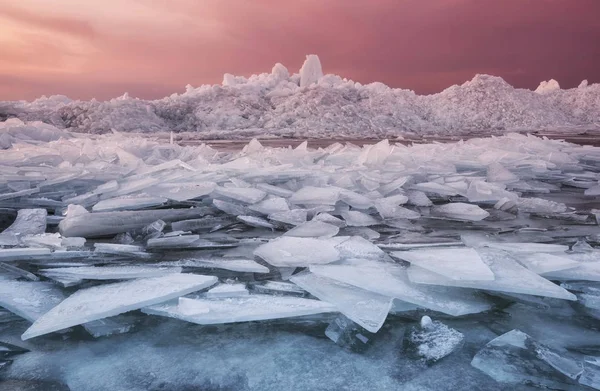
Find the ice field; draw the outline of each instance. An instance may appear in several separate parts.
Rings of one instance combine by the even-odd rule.
[[[362,147],[338,141],[326,147],[266,147],[254,139],[241,150],[223,151],[205,145],[187,146],[114,132],[93,137],[64,131],[47,124],[10,119],[0,124],[0,139],[6,142],[0,159],[0,389],[81,390],[385,390],[525,390],[540,387],[565,390],[600,389],[600,148],[512,133],[501,136],[456,142],[404,145],[385,140]]]

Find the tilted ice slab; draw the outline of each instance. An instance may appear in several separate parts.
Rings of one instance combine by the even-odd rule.
[[[179,319],[198,324],[217,324],[276,319],[309,315],[338,311],[334,305],[321,301],[288,296],[275,296],[255,294],[247,296],[217,299],[204,299],[180,298],[177,304],[167,303],[150,306],[142,309],[146,314],[160,315]]]
[[[414,284],[409,281],[404,269],[396,266],[383,268],[382,266],[325,265],[310,265],[310,271],[318,275],[346,283],[384,296],[396,298],[423,307],[455,316],[482,312],[490,309],[491,305],[471,292],[463,290],[430,288]]]
[[[8,261],[27,260],[37,259],[44,256],[48,256],[51,254],[51,250],[49,248],[33,247],[31,248],[18,248],[0,249],[0,262],[4,261]]]
[[[202,208],[196,208],[192,209],[176,209],[154,210],[130,211],[104,212],[84,213],[71,216],[67,215],[65,219],[60,222],[59,227],[60,233],[64,236],[93,237],[99,236],[112,235],[123,232],[127,232],[142,228],[158,220],[162,220],[166,222],[198,218],[207,214],[206,210]]]
[[[484,219],[490,215],[488,212],[476,205],[456,202],[432,207],[431,211],[432,215],[437,216],[446,217],[452,219],[471,221],[479,221]]]
[[[358,288],[357,287],[311,273],[307,272],[290,277],[290,280],[319,299],[335,305],[339,311],[355,322],[369,331],[375,333],[382,327],[391,308],[393,299],[392,298]]]
[[[246,288],[245,284],[239,283],[224,283],[216,286],[210,289],[205,293],[205,297],[211,298],[234,297],[245,296],[249,295],[248,289]]]
[[[250,204],[255,204],[264,199],[267,193],[261,190],[253,188],[245,188],[223,187],[216,187],[212,194],[215,198],[219,198],[223,197],[227,199],[231,199],[237,201]]]
[[[206,268],[208,269],[213,268],[233,271],[238,272],[261,273],[268,273],[270,272],[268,268],[250,259],[239,259],[217,258],[193,258],[189,259],[184,259],[177,261],[168,261],[159,263],[160,266],[179,267],[202,268]]]
[[[335,205],[340,196],[340,188],[334,187],[322,187],[306,186],[295,192],[290,198],[289,201],[294,204],[301,205]]]
[[[49,282],[29,281],[0,281],[0,306],[32,322],[36,321],[40,316],[44,314],[64,300],[65,296],[63,292],[55,285]]]
[[[564,270],[560,270],[544,273],[543,276],[549,279],[563,280],[567,281],[572,280],[595,281],[600,282],[600,262],[580,262],[576,267]]]
[[[531,254],[519,254],[513,255],[516,259],[530,270],[538,274],[550,273],[552,272],[573,269],[579,266],[580,262],[575,261],[569,258],[551,254],[543,253],[533,253]]]
[[[118,279],[130,279],[156,277],[164,276],[164,275],[181,272],[181,267],[165,267],[143,266],[138,265],[134,266],[90,266],[44,269],[39,271],[46,276],[53,277],[57,277],[69,279],[107,280]]]
[[[525,294],[571,300],[576,300],[576,296],[555,284],[551,282],[522,266],[512,257],[507,253],[502,251],[491,249],[480,249],[478,251],[484,263],[491,269],[495,276],[495,279],[491,281],[472,281],[454,280],[419,267],[411,266],[408,270],[408,276],[412,282],[420,284],[448,286],[470,288],[511,293]]]
[[[171,274],[166,276],[134,280],[112,284],[102,285],[80,290],[69,297],[35,321],[33,325],[21,336],[23,340],[46,334],[91,321],[104,318],[176,298],[210,286],[217,282],[217,277],[189,274]]]
[[[339,230],[339,227],[322,221],[318,221],[312,220],[297,226],[289,230],[283,234],[284,236],[301,237],[332,237],[338,234]]]
[[[474,249],[466,248],[453,248],[449,249],[430,249],[395,252],[391,255],[407,261],[414,265],[449,278],[455,280],[494,280],[494,275],[488,266],[482,260],[478,253]]]
[[[91,208],[95,212],[102,212],[126,210],[131,210],[142,209],[162,205],[168,201],[166,198],[160,197],[137,197],[133,198],[114,198],[100,201]]]
[[[272,240],[268,243],[262,245],[255,249],[254,254],[260,257],[273,266],[285,267],[289,266],[304,267],[313,264],[324,264],[333,262],[339,259],[339,253],[335,246],[335,242],[328,240],[312,238],[304,238],[285,236]]]
[[[45,233],[46,229],[46,225],[47,213],[46,209],[19,209],[16,220],[6,229],[0,235],[18,234],[19,235],[36,235]]]

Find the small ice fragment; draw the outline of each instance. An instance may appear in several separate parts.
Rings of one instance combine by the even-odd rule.
[[[438,321],[432,321],[430,317],[424,316],[421,320],[419,326],[410,327],[405,334],[404,343],[405,350],[410,354],[423,359],[428,363],[433,363],[449,355],[462,347],[464,340],[464,335],[458,331]]]

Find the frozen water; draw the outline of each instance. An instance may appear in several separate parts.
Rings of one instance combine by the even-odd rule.
[[[289,206],[285,198],[279,197],[272,197],[264,200],[254,205],[249,206],[249,209],[260,213],[266,215],[279,212],[285,212],[290,210]]]
[[[27,235],[36,235],[45,233],[46,229],[46,223],[47,211],[44,209],[20,209],[18,212],[17,217],[14,223],[0,234],[1,235],[9,235],[11,234],[24,236]]]
[[[359,325],[344,315],[341,315],[332,321],[325,331],[325,335],[336,344],[351,351],[360,353],[365,351],[371,341],[371,335]]]
[[[580,262],[576,267],[563,270],[559,270],[543,273],[544,277],[554,280],[559,280],[568,281],[573,280],[600,281],[600,262]]]
[[[506,253],[498,250],[486,249],[480,249],[478,252],[482,260],[491,270],[495,276],[495,280],[485,281],[475,281],[455,280],[427,270],[418,267],[412,266],[408,269],[408,275],[411,281],[420,284],[449,286],[471,288],[512,293],[528,294],[570,300],[576,300],[575,296],[564,289],[520,265],[515,259]]]
[[[384,296],[358,288],[354,286],[342,283],[338,281],[323,277],[308,272],[292,276],[291,281],[298,285],[311,294],[321,300],[335,305],[340,312],[367,330],[374,333],[378,331],[382,326],[390,310],[392,303],[392,298]]]
[[[135,198],[115,198],[101,201],[95,204],[91,209],[95,212],[103,212],[125,210],[143,209],[162,205],[167,202],[167,198],[155,197],[137,197]]]
[[[258,189],[252,188],[245,188],[223,187],[216,187],[213,192],[213,195],[217,198],[223,197],[226,199],[230,199],[232,200],[250,204],[255,204],[262,200],[267,194],[263,191]]]
[[[97,280],[109,280],[132,279],[140,278],[157,277],[173,273],[181,273],[181,267],[174,267],[168,268],[164,267],[146,266],[137,265],[135,266],[96,266],[42,269],[40,271],[44,276],[80,280],[80,279]]]
[[[281,212],[272,213],[268,215],[268,219],[276,221],[293,225],[299,225],[307,221],[307,209],[293,209],[293,210]]]
[[[294,204],[299,205],[335,205],[340,196],[340,189],[336,187],[325,187],[323,188],[311,186],[306,186],[297,191],[290,197],[289,201]]]
[[[456,316],[486,311],[492,307],[486,301],[470,293],[459,290],[445,290],[431,289],[413,284],[409,281],[405,270],[395,267],[391,267],[386,270],[381,267],[334,265],[311,265],[309,271],[321,276],[349,284],[368,291],[395,298],[426,308]]]
[[[321,301],[287,296],[274,296],[254,294],[242,297],[229,297],[217,299],[199,298],[195,299],[182,297],[177,304],[168,303],[149,306],[142,310],[146,313],[171,317],[199,324],[219,324],[284,318],[323,313],[336,311],[335,306]]]
[[[221,258],[210,258],[204,257],[194,258],[193,254],[181,254],[182,259],[178,261],[168,261],[158,264],[159,266],[178,267],[200,268],[207,269],[222,269],[237,272],[260,273],[269,273],[269,269],[265,266],[261,265],[253,260],[249,259]]]
[[[410,327],[405,334],[404,345],[405,350],[409,353],[423,359],[429,363],[436,362],[461,348],[464,342],[464,335],[458,331],[447,326],[441,322],[437,321],[433,321],[428,316],[424,316],[421,320],[420,325]]]
[[[479,221],[484,219],[490,215],[488,212],[475,205],[457,202],[432,207],[432,215],[450,218],[451,219],[474,221]]]
[[[360,227],[371,226],[379,224],[379,221],[375,218],[365,213],[358,211],[346,211],[341,213],[341,215],[344,219],[347,225],[347,226]]]
[[[312,220],[297,226],[291,229],[284,234],[284,236],[303,237],[332,237],[338,234],[339,230],[337,226],[324,222],[320,221],[315,221],[314,219]]]
[[[65,297],[64,293],[57,287],[51,283],[46,282],[16,281],[2,281],[0,284],[0,306],[1,306],[31,322],[36,321],[39,317],[47,312],[61,302]]]
[[[216,286],[208,290],[205,295],[208,298],[238,297],[243,296],[247,296],[249,293],[245,285],[241,283],[224,283]]]
[[[84,323],[108,317],[165,301],[211,286],[217,282],[217,277],[189,274],[170,274],[165,276],[152,278],[140,279],[94,287],[80,290],[73,294],[39,318],[34,323],[22,336],[24,340],[53,332]]]
[[[470,280],[489,281],[495,279],[494,274],[487,265],[483,262],[478,253],[474,249],[466,248],[458,248],[454,249],[427,249],[397,252],[391,254],[396,257],[407,261],[415,265],[454,280]]]
[[[556,255],[544,253],[533,253],[531,254],[524,254],[516,256],[516,259],[530,270],[538,274],[541,274],[564,270],[573,269],[581,264],[568,258]]]
[[[314,264],[324,264],[333,262],[339,259],[340,255],[333,242],[325,239],[307,238],[285,236],[273,240],[260,246],[254,251],[254,255],[259,256],[271,265],[283,267],[294,266],[300,266],[305,267]]]
[[[300,76],[300,87],[305,87],[318,82],[323,77],[323,73],[321,68],[321,64],[318,55],[307,55],[306,59],[299,72]]]

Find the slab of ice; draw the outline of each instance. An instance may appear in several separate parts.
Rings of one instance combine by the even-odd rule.
[[[391,255],[407,261],[412,264],[428,270],[434,273],[439,274],[454,280],[474,280],[487,281],[494,280],[494,275],[490,269],[482,260],[478,253],[474,249],[468,248],[451,248],[447,249],[429,249],[395,252]]]
[[[369,198],[361,194],[348,190],[340,190],[339,200],[347,204],[352,207],[357,209],[361,209],[365,210],[373,206],[373,201]]]
[[[569,249],[569,247],[564,245],[555,244],[539,243],[530,243],[508,242],[482,242],[477,246],[483,246],[515,253],[563,253]]]
[[[384,260],[388,258],[386,253],[368,240],[360,236],[354,236],[350,237],[337,237],[333,239],[338,240],[338,244],[335,245],[336,249],[340,252],[340,257],[345,259],[352,258],[356,258],[364,260]]]
[[[38,319],[34,323],[22,336],[23,340],[46,334],[84,323],[116,315],[176,298],[210,286],[217,282],[217,277],[189,274],[171,274],[160,277],[140,279],[93,287],[77,291]]]
[[[216,183],[212,182],[194,182],[190,183],[187,182],[183,183],[161,183],[156,185],[144,192],[152,195],[178,201],[183,201],[195,199],[212,193],[216,186]]]
[[[488,182],[506,183],[510,183],[515,182],[519,180],[518,176],[517,176],[508,170],[503,166],[499,163],[492,163],[488,166],[487,173],[487,178]]]
[[[335,305],[339,311],[355,322],[369,331],[375,333],[382,327],[389,312],[392,304],[392,298],[384,296],[371,292],[331,279],[307,272],[292,276],[290,280],[314,296],[321,300]]]
[[[334,187],[323,187],[305,186],[293,194],[289,199],[291,203],[298,205],[335,205],[340,196],[340,188]]]
[[[48,248],[35,247],[31,248],[20,248],[0,249],[0,262],[5,261],[21,261],[33,259],[37,259],[42,256],[48,256],[52,251]]]
[[[267,281],[262,284],[258,284],[253,286],[253,290],[259,293],[274,295],[291,295],[296,296],[303,297],[308,295],[306,291],[302,289],[297,285],[292,283],[287,282],[273,281]]]
[[[65,297],[64,293],[56,286],[49,282],[10,281],[2,281],[0,284],[0,306],[1,306],[29,321],[33,322],[61,302]]]
[[[581,363],[571,358],[564,357],[545,346],[536,342],[528,335],[518,330],[513,330],[492,340],[481,350],[476,354],[471,363],[472,366],[482,371],[500,383],[521,384],[532,384],[540,387],[558,389],[569,389],[574,388],[574,380],[584,371]]]
[[[218,298],[231,297],[248,296],[249,294],[245,284],[239,283],[224,283],[216,286],[208,290],[205,295],[206,298]]]
[[[436,273],[415,266],[411,266],[408,271],[408,275],[411,281],[420,284],[449,286],[480,289],[494,291],[535,295],[570,300],[577,300],[574,295],[562,288],[520,265],[515,259],[508,254],[502,251],[491,249],[480,249],[478,252],[482,260],[491,270],[495,274],[495,279],[490,281],[474,281],[454,280]]]
[[[288,198],[292,196],[294,192],[290,190],[275,186],[265,183],[260,183],[256,185],[256,188],[264,191],[270,194],[281,197]]]
[[[596,281],[600,282],[600,262],[580,262],[577,267],[572,268],[563,270],[559,270],[548,272],[543,274],[543,276],[549,279],[556,280],[570,281],[571,280]]]
[[[237,216],[237,220],[241,221],[247,225],[254,227],[263,228],[267,228],[273,230],[275,229],[275,226],[268,221],[262,218],[254,216],[249,216],[239,215],[241,216]]]
[[[171,248],[175,249],[183,247],[187,247],[195,242],[200,239],[200,235],[183,235],[179,236],[174,236],[158,238],[148,240],[146,247],[149,249],[167,249]]]
[[[285,198],[279,197],[271,197],[264,200],[254,205],[250,205],[248,208],[251,210],[267,215],[274,213],[281,212],[285,212],[290,210],[289,206]]]
[[[95,212],[102,212],[126,210],[133,210],[159,206],[164,204],[168,201],[166,198],[158,197],[137,197],[135,198],[116,198],[99,201],[91,208]]]
[[[307,221],[307,209],[294,209],[289,211],[283,212],[279,212],[273,213],[268,215],[268,219],[293,225],[299,225]]]
[[[315,221],[314,219],[312,220],[297,226],[286,232],[283,236],[304,237],[332,237],[338,234],[339,230],[337,226],[327,223],[319,221]]]
[[[161,267],[136,265],[134,266],[88,266],[61,268],[41,269],[40,272],[46,276],[51,277],[56,277],[70,279],[105,280],[130,279],[141,278],[157,277],[173,273],[181,273],[181,267]]]
[[[380,267],[333,265],[310,265],[310,271],[318,275],[339,281],[385,296],[396,298],[426,308],[456,316],[486,311],[491,308],[490,304],[469,292],[462,290],[431,289],[413,284],[409,281],[405,270],[397,267],[385,269]]]
[[[348,226],[362,227],[367,226],[371,226],[375,225],[380,224],[379,220],[365,213],[358,211],[346,211],[341,213],[341,214],[345,221]]]
[[[458,202],[446,204],[432,207],[431,211],[431,215],[445,217],[452,219],[471,221],[479,221],[484,219],[489,216],[490,213],[478,207],[480,206]]]
[[[82,324],[86,331],[91,334],[95,338],[97,338],[126,333],[130,331],[135,325],[135,318],[125,315],[119,315],[113,317],[100,319]]]
[[[17,235],[37,235],[45,233],[46,229],[46,225],[47,213],[46,209],[20,209],[17,213],[17,217],[13,224],[3,231],[0,235],[8,235],[12,234]]]
[[[255,188],[231,187],[216,187],[212,194],[216,198],[224,197],[227,199],[235,200],[241,202],[249,204],[255,204],[257,203],[266,197],[266,192]]]
[[[141,310],[148,314],[167,316],[199,324],[217,324],[264,320],[310,315],[337,311],[336,307],[331,304],[320,301],[288,296],[274,296],[254,294],[249,296],[217,299],[202,299],[180,298],[178,304],[167,303],[146,307]]]
[[[410,354],[423,359],[429,363],[433,363],[449,355],[462,347],[464,340],[464,335],[460,332],[438,321],[432,321],[429,316],[423,316],[419,325],[410,327],[405,334],[404,343],[405,350]]]
[[[178,261],[168,261],[157,264],[161,266],[176,267],[203,268],[212,268],[228,270],[236,272],[261,273],[270,273],[269,269],[265,266],[261,265],[253,260],[249,259],[215,258],[217,257],[211,258],[206,257],[200,258],[192,258],[189,254],[190,258],[185,258]]]
[[[421,191],[425,193],[431,193],[438,194],[444,196],[454,196],[460,193],[458,190],[452,187],[438,183],[434,182],[426,182],[422,183],[415,184],[411,186],[411,190],[416,190]]]
[[[406,194],[408,198],[408,199],[407,203],[411,205],[422,207],[428,207],[434,204],[432,202],[424,192],[416,190],[409,190]]]
[[[297,237],[285,236],[273,240],[256,248],[253,254],[260,257],[273,266],[285,267],[292,266],[297,266],[305,267],[312,264],[324,264],[333,262],[339,259],[340,255],[333,242],[328,240],[312,238],[303,238]]]
[[[367,348],[372,339],[372,335],[368,331],[341,313],[333,322],[331,322],[325,331],[325,335],[337,345],[353,352],[364,352]]]
[[[321,64],[318,56],[312,54],[306,56],[306,59],[299,71],[300,77],[300,87],[306,87],[314,83],[318,83],[323,76]]]
[[[516,259],[530,270],[538,274],[551,273],[549,272],[559,271],[576,268],[581,263],[568,258],[546,253],[532,253],[528,254],[515,255]]]
[[[63,236],[91,237],[112,235],[124,232],[128,232],[140,229],[158,220],[162,220],[166,222],[170,222],[189,219],[200,218],[210,212],[206,209],[202,208],[193,208],[191,209],[175,209],[153,210],[127,211],[87,213],[82,215],[68,216],[60,222],[59,227],[60,232]]]

